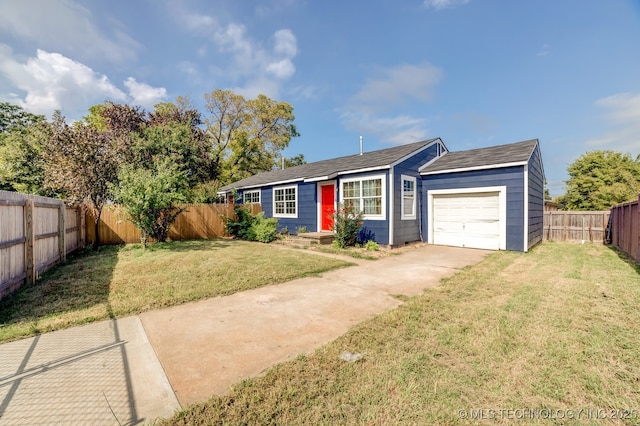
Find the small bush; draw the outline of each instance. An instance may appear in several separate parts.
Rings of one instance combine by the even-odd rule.
[[[262,212],[255,216],[251,228],[256,241],[265,243],[269,243],[275,240],[277,235],[277,220],[274,218],[265,218],[263,212]]]
[[[364,215],[360,212],[356,212],[352,205],[343,206],[339,206],[334,215],[334,223],[332,229],[335,234],[334,244],[340,248],[345,248],[349,246],[354,246],[356,242],[356,238],[363,224],[362,219]]]
[[[379,249],[379,244],[376,242],[372,240],[368,240],[365,245],[365,249],[368,251],[378,251]]]
[[[303,233],[307,233],[308,231],[307,232],[307,227],[305,226],[301,226],[297,228],[297,233],[299,234]]]
[[[272,242],[276,238],[277,232],[277,221],[274,217],[268,219],[264,217],[264,213],[262,212],[254,216],[243,205],[237,204],[234,208],[235,218],[225,218],[227,233],[236,237],[236,238],[251,241],[258,241],[266,243]]]
[[[255,235],[251,229],[253,223],[254,217],[247,208],[240,204],[236,204],[234,207],[235,218],[224,218],[227,231],[228,234],[234,236],[239,239],[248,240],[255,240]]]

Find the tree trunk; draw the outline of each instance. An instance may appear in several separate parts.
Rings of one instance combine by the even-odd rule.
[[[98,249],[100,245],[99,225],[101,214],[101,208],[100,210],[96,209],[96,217],[94,223],[94,228],[95,240],[93,246],[94,251],[95,250],[99,250]]]

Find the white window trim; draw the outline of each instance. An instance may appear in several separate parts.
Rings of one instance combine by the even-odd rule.
[[[400,196],[401,198],[401,220],[416,220],[417,200],[418,195],[417,192],[417,179],[414,177],[405,175],[401,175],[401,192]],[[405,202],[404,195],[404,181],[409,181],[413,182],[414,191],[413,198],[413,204],[412,208],[413,214],[408,215],[404,214],[405,210],[404,206]]]
[[[250,191],[244,191],[243,194],[243,202],[246,204],[260,204],[261,202],[261,191],[259,190],[252,190]],[[257,193],[258,195],[258,201],[256,202],[247,202],[246,199],[247,194],[254,194],[252,193]]]
[[[272,190],[272,203],[273,217],[282,218],[298,218],[298,185],[291,185],[287,186],[274,187]],[[283,190],[290,189],[293,188],[295,192],[295,214],[290,214],[282,213],[280,214],[276,213],[276,202],[275,198],[276,190]]]
[[[365,220],[386,220],[387,191],[386,188],[386,174],[380,174],[378,175],[373,175],[363,176],[355,178],[341,179],[340,184],[340,201],[344,206],[344,183],[369,180],[380,179],[381,181],[381,214],[377,215],[364,215],[363,218]]]

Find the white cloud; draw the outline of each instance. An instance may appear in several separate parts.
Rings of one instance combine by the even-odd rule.
[[[90,11],[84,6],[72,0],[36,0],[34,1],[6,1],[0,2],[0,33],[7,34],[21,40],[34,42],[38,48],[57,51],[86,60],[106,60],[119,63],[135,59],[136,53],[140,46],[138,42],[125,33],[118,25],[111,23],[108,33],[97,27]]]
[[[349,100],[341,118],[345,126],[353,131],[372,135],[383,141],[393,144],[404,144],[418,141],[427,138],[429,132],[427,119],[413,117],[409,115],[398,113],[404,105],[413,102],[427,102],[433,99],[434,88],[442,78],[443,71],[429,63],[420,65],[405,64],[379,71],[377,78],[368,78],[363,87]]]
[[[596,101],[596,105],[611,110],[606,116],[612,122],[625,125],[640,123],[640,93],[636,94],[627,92],[613,95]]]
[[[585,143],[589,146],[610,149],[638,154],[640,151],[640,93],[636,93],[627,92],[617,94],[597,100],[595,105],[607,110],[604,117],[611,126],[610,130],[604,134],[591,139]]]
[[[424,5],[429,8],[433,8],[439,10],[448,8],[469,3],[470,0],[424,0]]]
[[[289,29],[281,29],[274,32],[270,40],[259,41],[252,38],[247,27],[241,23],[233,22],[222,24],[214,17],[185,10],[183,3],[174,2],[169,5],[172,13],[184,28],[206,38],[222,57],[218,54],[216,60],[217,64],[226,63],[217,75],[227,77],[229,85],[235,85],[237,90],[241,93],[261,93],[274,98],[278,97],[283,83],[294,75],[296,70],[294,60],[298,53],[297,40],[293,32]],[[202,46],[197,50],[204,58],[208,53],[208,49]]]
[[[23,94],[2,94],[5,98],[18,103],[31,112],[48,115],[58,108],[73,119],[77,119],[84,115],[91,105],[108,100],[146,105],[166,97],[166,90],[162,88],[154,88],[144,83],[138,83],[134,78],[128,78],[124,84],[129,90],[130,97],[110,81],[106,75],[96,72],[89,67],[60,54],[38,50],[36,56],[21,62],[14,57],[12,51],[8,46],[0,44],[0,75],[4,76],[14,88],[19,89]]]
[[[275,42],[274,53],[280,55],[282,55],[287,58],[292,58],[296,56],[298,52],[297,45],[297,41],[295,36],[290,29],[286,29],[275,31],[274,38]]]
[[[342,120],[344,124],[349,130],[360,133],[371,135],[385,142],[396,145],[401,145],[426,139],[430,133],[427,127],[427,120],[422,118],[417,118],[406,115],[390,116],[383,117],[351,112],[347,112],[342,115]]]
[[[282,60],[268,64],[266,70],[268,72],[280,80],[284,80],[290,78],[295,72],[295,67],[292,62],[288,59],[282,59]]]
[[[396,107],[411,100],[428,101],[432,99],[434,86],[442,79],[443,72],[438,68],[428,63],[420,65],[414,65],[406,64],[387,69],[381,71],[379,78],[367,80],[364,86],[351,100],[350,104],[357,109],[369,112],[388,110]]]
[[[167,98],[166,88],[162,87],[155,88],[145,83],[138,83],[135,78],[129,77],[125,80],[124,84],[127,88],[133,104],[149,108],[154,106],[157,103]]]

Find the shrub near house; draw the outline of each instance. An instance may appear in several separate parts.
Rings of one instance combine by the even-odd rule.
[[[226,223],[227,233],[237,238],[250,241],[257,241],[267,243],[274,241],[277,234],[277,220],[274,218],[265,218],[263,211],[253,216],[248,209],[241,205],[235,205],[234,210],[235,218],[224,218]]]

